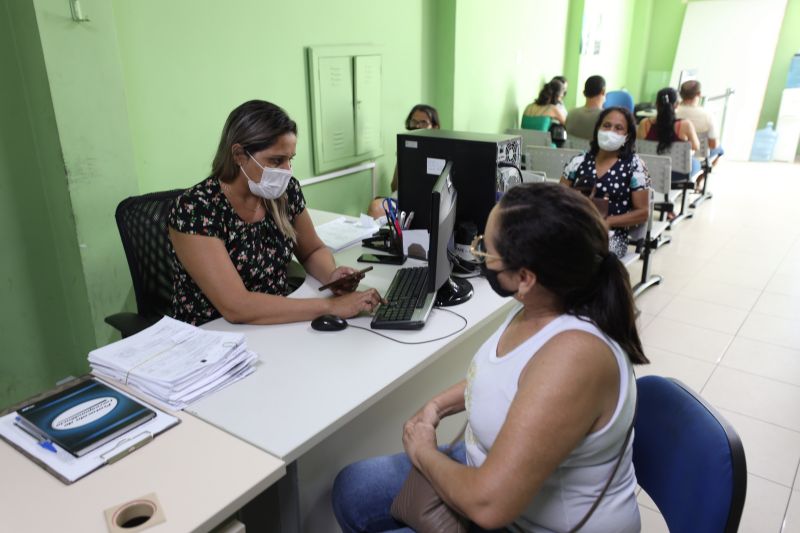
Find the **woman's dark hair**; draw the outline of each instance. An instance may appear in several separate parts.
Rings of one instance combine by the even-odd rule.
[[[625,160],[630,159],[635,152],[636,132],[636,127],[634,118],[630,111],[626,108],[620,107],[612,107],[602,110],[594,127],[593,134],[590,144],[590,153],[596,156],[599,150],[598,137],[598,132],[606,116],[612,112],[617,112],[623,115],[626,122],[627,134],[625,143],[619,150],[619,158]]]
[[[535,102],[536,104],[541,106],[548,105],[554,105],[558,103],[558,98],[564,91],[564,84],[555,78],[543,86]]]
[[[562,306],[562,312],[591,320],[605,333],[619,344],[634,364],[648,363],[635,324],[635,310],[628,271],[614,254],[608,251],[608,232],[592,203],[575,190],[552,183],[533,183],[516,186],[504,194],[499,203],[499,226],[496,236],[496,248],[507,269],[527,268],[535,274],[539,283],[554,294]]]
[[[434,107],[424,104],[417,104],[410,111],[405,121],[406,128],[410,130],[413,129],[410,124],[413,114],[418,111],[425,113],[430,121],[433,128],[437,130],[440,126],[440,122],[438,112]]]
[[[656,103],[657,115],[655,125],[658,143],[657,153],[662,153],[667,150],[675,139],[674,126],[676,118],[675,115],[675,106],[677,102],[677,92],[672,87],[666,87],[657,92]]]

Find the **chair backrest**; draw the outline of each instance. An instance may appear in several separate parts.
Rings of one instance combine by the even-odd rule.
[[[679,173],[688,174],[691,172],[691,160],[692,156],[691,143],[687,141],[679,141],[673,142],[667,150],[659,154],[657,150],[658,144],[656,141],[637,139],[636,144],[636,151],[641,154],[661,155],[670,157],[672,164],[672,170]]]
[[[125,199],[117,207],[115,217],[131,275],[139,315],[154,322],[170,312],[173,288],[171,260],[171,245],[168,234],[168,216],[176,197],[183,193],[183,188],[174,190],[152,193]]]
[[[698,395],[679,381],[658,376],[648,376],[637,379],[638,406],[633,445],[633,462],[638,483],[654,501],[671,532],[719,531],[730,532],[737,531],[745,499],[747,479],[746,462],[741,440],[732,426]]]
[[[537,116],[523,115],[521,123],[521,128],[542,131],[549,131],[550,126],[552,121],[552,118],[548,116]]]
[[[616,107],[622,107],[628,109],[632,114],[634,111],[634,101],[632,95],[628,92],[624,90],[618,90],[607,92],[603,108]]]
[[[695,153],[695,157],[701,161],[707,159],[710,155],[710,151],[708,133],[709,132],[697,133],[699,144],[699,149]]]
[[[549,131],[543,131],[532,129],[520,129],[510,128],[504,133],[514,135],[518,135],[522,137],[522,146],[540,146],[551,147],[552,143],[551,135]]]
[[[577,155],[584,153],[581,150],[561,149],[533,146],[526,146],[525,153],[530,156],[530,161],[526,161],[526,170],[544,172],[547,179],[551,181],[559,181],[563,173],[564,168],[568,161]]]
[[[671,159],[666,156],[653,155],[640,153],[638,155],[645,165],[651,181],[651,186],[657,193],[667,195],[671,192]]]
[[[577,137],[570,135],[562,148],[574,149],[582,151],[589,151],[591,147],[590,144],[590,140]]]

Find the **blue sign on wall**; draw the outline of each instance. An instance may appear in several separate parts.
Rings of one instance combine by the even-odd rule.
[[[800,87],[800,53],[794,55],[791,61],[789,70],[787,80],[786,88],[796,88]]]

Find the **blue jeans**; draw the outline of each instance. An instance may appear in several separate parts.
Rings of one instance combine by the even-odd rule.
[[[710,149],[710,153],[709,151],[710,156],[716,156],[714,155],[720,156],[724,155],[724,149],[719,146],[714,148]]]
[[[337,476],[334,482],[332,493],[332,505],[337,520],[344,533],[413,532],[410,528],[395,520],[390,513],[392,501],[400,490],[412,466],[408,456],[404,453],[394,455],[382,456],[360,461],[347,466]],[[447,454],[454,460],[466,465],[466,452],[464,442],[460,441]],[[480,533],[486,531],[472,524],[469,533]]]

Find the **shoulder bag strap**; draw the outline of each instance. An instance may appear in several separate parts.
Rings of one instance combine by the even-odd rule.
[[[600,494],[598,496],[591,507],[577,525],[571,529],[569,533],[575,533],[583,527],[595,511],[606,493],[616,474],[624,456],[626,449],[631,437],[636,419],[638,408],[638,399],[635,409],[633,419],[627,433],[620,452],[613,470]]]

